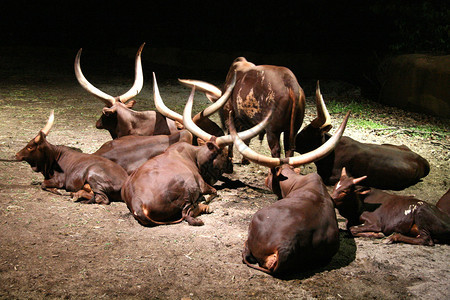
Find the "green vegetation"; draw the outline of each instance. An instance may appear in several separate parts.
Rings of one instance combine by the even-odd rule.
[[[354,126],[361,129],[378,131],[384,134],[392,134],[397,133],[406,134],[412,136],[421,136],[427,138],[431,138],[431,137],[439,139],[448,137],[450,134],[448,124],[425,124],[414,126],[404,127],[400,127],[397,125],[392,125],[392,123],[397,124],[394,118],[388,112],[380,113],[378,109],[375,108],[376,104],[368,101],[362,101],[358,102],[354,101],[349,102],[332,100],[327,103],[327,108],[330,114],[344,115],[347,111],[351,110],[351,116],[349,120],[349,125]]]

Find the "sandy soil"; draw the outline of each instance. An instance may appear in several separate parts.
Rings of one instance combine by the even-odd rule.
[[[241,261],[241,254],[251,216],[259,209],[274,202],[276,198],[263,184],[267,169],[256,165],[235,165],[235,173],[229,177],[234,185],[217,182],[220,197],[212,202],[214,213],[200,217],[206,225],[194,228],[186,223],[148,228],[140,226],[130,214],[125,204],[118,202],[105,206],[74,203],[69,196],[58,196],[42,191],[38,185],[42,180],[41,174],[33,173],[28,164],[0,161],[0,298],[90,298],[210,299],[215,298],[238,299],[342,299],[445,299],[450,297],[450,247],[444,244],[431,247],[398,244],[389,245],[380,240],[351,238],[342,230],[340,250],[329,265],[324,268],[299,273],[287,279],[277,279],[247,267]],[[94,151],[110,138],[108,133],[93,128],[103,105],[79,87],[74,78],[58,80],[55,73],[36,82],[34,74],[27,77],[8,74],[8,80],[0,82],[0,159],[10,158],[32,138],[45,123],[51,109],[55,109],[56,122],[48,138],[51,143],[76,147],[88,153]],[[374,110],[353,115],[352,120],[369,116],[386,127],[406,128],[428,124],[436,125],[444,135],[411,135],[406,132],[376,131],[359,126],[354,120],[349,124],[346,134],[361,141],[405,144],[429,160],[432,167],[431,172],[424,181],[398,194],[414,194],[420,199],[434,203],[449,189],[449,120],[441,120],[374,104]],[[353,99],[365,103],[358,89],[341,83],[321,81],[324,100],[341,99]],[[180,112],[190,92],[172,81],[160,80],[160,92],[170,106]],[[129,79],[113,78],[110,83],[90,80],[103,90],[114,95],[127,91]],[[152,108],[151,82],[147,78],[145,88],[137,98],[137,111]],[[312,98],[308,98],[306,122],[313,118]],[[251,146],[265,152],[268,145],[255,140]],[[332,114],[336,126],[342,119],[342,114]],[[303,173],[314,172],[313,164],[303,168]],[[205,104],[207,100],[199,95],[196,99],[197,103]],[[344,228],[346,220],[338,216],[340,227]],[[306,90],[308,96],[312,94],[313,82]]]

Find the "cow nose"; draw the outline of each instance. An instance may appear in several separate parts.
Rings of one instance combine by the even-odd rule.
[[[16,153],[15,157],[17,161],[22,161],[23,160],[23,156],[18,153]]]

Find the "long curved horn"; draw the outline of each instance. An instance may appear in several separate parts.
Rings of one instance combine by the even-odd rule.
[[[220,89],[213,85],[204,81],[187,79],[178,79],[179,82],[183,85],[190,88],[195,87],[199,91],[201,91],[205,93],[210,101],[213,102],[222,96],[222,93]]]
[[[50,114],[49,118],[46,124],[43,129],[41,129],[45,136],[47,136],[54,123],[54,110],[52,110]],[[37,144],[38,141],[39,143],[40,137],[39,133],[35,138],[34,140]]]
[[[192,114],[193,99],[195,92],[195,88],[194,86],[185,107],[183,115],[183,124],[187,130],[198,137],[208,142],[213,136],[203,130],[197,126],[191,118]],[[269,121],[274,110],[274,105],[269,114],[265,117],[263,121],[257,125],[249,129],[238,134],[241,139],[247,140],[255,136],[262,130],[266,127]],[[222,148],[233,143],[232,135],[227,135],[216,138],[216,143],[218,147]]]
[[[247,130],[237,133],[238,137],[242,140],[248,140],[254,137],[260,133],[268,125],[273,113],[275,109],[275,105],[273,105],[271,110],[269,112],[261,122],[255,126]],[[223,136],[216,138],[216,142],[219,147],[223,147],[227,145],[233,144],[233,139],[231,135],[231,134]],[[231,122],[231,111],[230,114],[229,122]]]
[[[350,115],[350,111],[348,111],[343,121],[337,130],[329,140],[318,148],[314,150],[304,154],[300,155],[301,156],[289,157],[288,163],[294,167],[314,162],[326,156],[331,152],[332,152],[337,145],[339,141],[342,136],[348,121]]]
[[[315,128],[319,128],[321,129],[327,127],[328,125],[330,130],[331,128],[331,118],[329,113],[324,102],[323,97],[320,91],[319,81],[317,81],[316,90],[316,99],[317,117],[311,122],[311,126]]]
[[[220,109],[228,100],[232,92],[236,82],[236,72],[235,72],[231,82],[224,94],[214,103],[207,107],[201,112],[196,115],[193,119],[193,120],[195,124],[200,119],[205,118],[211,115]]]
[[[166,106],[163,101],[160,95],[159,90],[156,79],[156,75],[153,71],[153,80],[154,100],[156,109],[163,115],[173,120],[183,123],[183,117],[179,114],[173,111]]]
[[[135,64],[135,80],[133,85],[129,91],[118,97],[114,97],[100,90],[94,86],[86,79],[81,70],[80,62],[80,58],[82,50],[81,47],[76,56],[74,65],[75,73],[77,79],[80,84],[84,89],[98,98],[105,103],[106,106],[111,107],[118,100],[124,103],[137,95],[141,90],[143,86],[143,75],[141,59],[141,53],[145,44],[144,42],[138,50],[136,55]]]
[[[318,148],[314,150],[299,156],[291,157],[282,159],[278,158],[274,158],[257,153],[250,148],[236,135],[236,131],[233,123],[230,121],[230,130],[236,147],[241,154],[248,159],[253,162],[259,164],[269,167],[273,167],[278,166],[284,163],[288,164],[295,167],[301,165],[313,162],[318,160],[330,153],[335,147],[339,141],[343,133],[349,117],[350,112],[348,112],[340,126],[334,135],[325,143]]]
[[[128,91],[117,98],[123,103],[125,103],[132,98],[139,94],[143,86],[143,73],[141,59],[141,54],[145,43],[143,43],[139,48],[136,55],[135,62],[135,80],[133,85],[129,91]]]
[[[82,50],[82,48],[81,47],[76,56],[74,65],[75,73],[77,79],[80,84],[84,89],[98,98],[105,103],[106,106],[110,107],[115,104],[116,99],[112,96],[103,92],[97,88],[95,87],[86,79],[81,70],[80,63],[80,58]]]

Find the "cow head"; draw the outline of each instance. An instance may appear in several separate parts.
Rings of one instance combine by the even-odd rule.
[[[56,160],[51,151],[48,151],[50,145],[47,141],[46,138],[54,122],[54,112],[52,111],[49,118],[47,123],[42,130],[40,130],[36,137],[31,140],[23,149],[16,153],[16,161],[26,161],[31,167],[33,171],[38,172],[42,172],[46,179],[50,178],[53,174],[54,164]]]
[[[364,187],[356,187],[360,182],[367,178],[367,176],[363,176],[355,179],[347,175],[345,167],[342,170],[340,180],[336,184],[331,194],[334,203],[340,214],[344,217],[348,219],[351,224],[357,223],[358,221],[362,205],[359,195],[367,194],[371,190]]]
[[[225,93],[213,104],[209,106],[192,118],[192,113],[193,101],[195,90],[194,86],[185,107],[183,116],[169,109],[164,103],[160,95],[156,80],[155,74],[153,74],[154,78],[154,97],[155,105],[158,111],[165,116],[183,124],[186,129],[203,141],[197,149],[195,153],[195,160],[202,176],[207,184],[213,184],[220,177],[222,173],[232,173],[232,162],[228,155],[226,146],[233,144],[232,136],[228,135],[217,137],[208,133],[199,127],[195,121],[199,118],[206,117],[217,111],[227,100],[231,93],[234,86],[235,80],[232,81],[232,85],[230,85]],[[270,112],[261,123],[250,129],[239,133],[239,136],[244,139],[252,138],[268,125],[271,114]]]
[[[332,127],[331,122],[331,118],[324,102],[322,95],[320,91],[319,81],[317,81],[316,92],[316,97],[317,117],[313,121],[299,132],[296,137],[295,142],[296,151],[300,153],[305,153],[317,148],[326,142],[326,139],[330,136],[326,136],[326,134]]]
[[[136,55],[135,64],[135,80],[131,89],[122,95],[114,97],[101,91],[88,82],[81,71],[80,60],[82,49],[79,50],[76,56],[74,65],[76,78],[82,87],[90,93],[102,101],[105,105],[101,116],[96,123],[96,128],[101,129],[105,129],[109,131],[113,139],[118,138],[118,130],[120,123],[128,124],[127,120],[127,116],[131,115],[131,109],[137,101],[133,100],[127,103],[127,101],[136,96],[142,88],[143,84],[143,75],[141,59],[141,53],[145,44],[144,42],[140,47]]]

